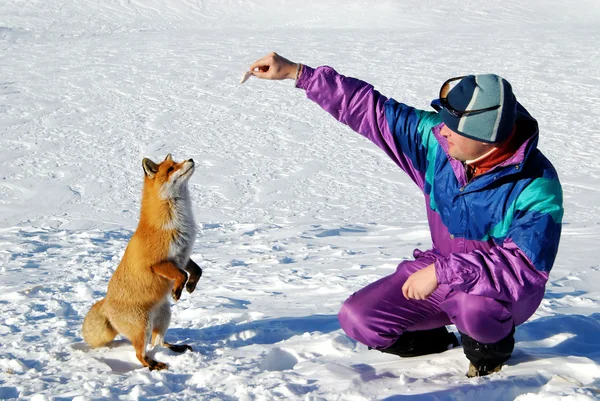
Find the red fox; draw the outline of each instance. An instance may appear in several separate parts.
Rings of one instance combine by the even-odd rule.
[[[127,247],[124,256],[109,282],[106,297],[93,305],[83,321],[82,337],[92,347],[105,346],[119,334],[128,338],[135,348],[137,357],[142,364],[152,370],[167,369],[167,365],[152,359],[145,354],[148,343],[162,345],[176,352],[184,352],[192,348],[188,345],[174,345],[163,341],[170,322],[171,312],[168,297],[170,293],[175,301],[179,300],[184,286],[189,293],[193,292],[202,274],[202,270],[190,257],[196,235],[196,231],[187,184],[194,171],[194,163],[192,159],[176,164],[170,154],[159,165],[146,158],[141,162],[145,173],[140,222]]]

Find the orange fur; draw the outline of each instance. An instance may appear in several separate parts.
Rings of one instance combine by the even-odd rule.
[[[152,370],[166,369],[167,365],[153,360],[146,355],[146,347],[151,340],[178,352],[192,348],[184,345],[174,346],[163,341],[170,321],[171,312],[168,297],[170,293],[177,302],[185,285],[190,294],[194,289],[203,272],[190,258],[196,231],[186,184],[195,169],[193,159],[176,164],[169,155],[162,163],[156,164],[148,159],[143,160],[145,175],[139,224],[126,249],[124,256],[109,282],[106,297],[94,305],[84,319],[82,334],[85,341],[93,347],[106,345],[119,333],[130,339],[136,350],[136,355],[142,364]]]

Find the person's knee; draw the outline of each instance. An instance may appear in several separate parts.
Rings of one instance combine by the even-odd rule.
[[[401,285],[414,273],[422,269],[432,263],[434,261],[424,260],[407,260],[402,262],[398,265],[394,274],[394,278],[397,283]]]
[[[415,305],[410,305],[402,294],[401,289],[408,276],[426,265],[427,261],[405,261],[398,266],[396,272],[373,283],[351,295],[343,304],[338,314],[340,325],[347,335],[357,341],[374,348],[384,348],[389,346],[395,341],[405,328],[416,323],[413,317]]]
[[[491,298],[470,295],[462,293],[455,296],[456,306],[456,313],[454,321],[459,331],[484,344],[492,344],[506,337],[513,327],[513,321],[510,311],[500,302]]]
[[[355,340],[360,341],[356,336],[355,333],[359,331],[363,331],[363,323],[365,319],[364,313],[364,309],[359,306],[356,302],[353,302],[353,296],[350,296],[343,304],[338,313],[338,319],[342,328],[347,335]]]
[[[377,325],[373,324],[368,308],[366,308],[358,302],[355,302],[354,296],[350,296],[343,304],[338,314],[338,319],[343,330],[349,337],[361,343],[374,348],[383,348],[390,345],[395,340],[392,338],[386,338],[382,337],[377,329]]]

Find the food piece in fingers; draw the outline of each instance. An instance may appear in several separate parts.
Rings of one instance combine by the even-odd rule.
[[[253,75],[252,71],[246,71],[243,75],[241,79],[240,80],[240,84],[242,84],[246,82],[249,78],[249,77]]]

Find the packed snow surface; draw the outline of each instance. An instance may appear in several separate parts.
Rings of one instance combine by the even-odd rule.
[[[592,400],[600,397],[600,266],[597,243],[600,239],[600,134],[597,118],[600,102],[600,4],[597,0],[552,1],[480,0],[435,2],[343,0],[220,0],[2,0],[0,10],[0,399],[63,400],[344,400],[482,400],[491,401]],[[496,73],[509,79],[519,100],[540,121],[540,147],[557,168],[564,188],[565,210],[562,244],[541,306],[533,317],[517,329],[515,354],[499,374],[467,380],[468,363],[460,347],[439,355],[402,359],[370,350],[345,336],[336,318],[341,303],[354,291],[390,273],[417,248],[426,249],[431,245],[422,196],[405,175],[375,146],[330,117],[289,82],[238,81],[250,64],[272,51],[311,66],[330,65],[343,74],[366,80],[387,96],[426,110],[445,78],[468,73]],[[159,346],[149,353],[169,366],[169,371],[151,372],[139,364],[130,342],[119,337],[111,346],[92,350],[81,340],[81,322],[93,303],[104,296],[107,284],[137,224],[143,178],[142,157],[161,161],[170,152],[176,160],[194,158],[197,169],[189,184],[199,233],[192,257],[205,271],[197,289],[175,304],[167,341],[190,344],[195,350],[179,355]]]

